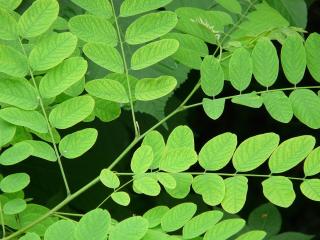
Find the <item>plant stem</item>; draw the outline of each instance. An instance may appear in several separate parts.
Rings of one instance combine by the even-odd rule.
[[[54,136],[52,131],[52,127],[49,121],[41,95],[35,80],[33,72],[28,62],[28,67],[29,73],[31,77],[32,82],[36,91],[37,95],[40,105],[42,112],[47,124],[48,130],[52,143],[57,160],[66,190],[67,196],[71,195],[71,192],[68,183],[65,173],[60,156],[58,149],[55,142]],[[21,40],[19,37],[19,42],[23,52],[26,57],[28,57],[25,50]]]
[[[115,25],[116,25],[117,33],[119,41],[121,52],[126,78],[127,85],[129,97],[132,119],[134,127],[135,134],[135,138],[138,138],[140,133],[138,127],[135,115],[133,103],[132,96],[130,81],[129,76],[129,72],[127,64],[125,52],[122,39],[121,32],[115,10],[113,0],[110,0],[114,17]]]

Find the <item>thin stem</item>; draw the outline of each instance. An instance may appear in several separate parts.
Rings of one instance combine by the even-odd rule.
[[[55,212],[54,214],[66,216],[78,217],[82,217],[84,214],[73,213],[61,212]]]
[[[74,219],[67,217],[64,216],[56,213],[54,213],[53,216],[55,216],[61,219],[72,221],[76,222]]]
[[[42,112],[47,124],[48,130],[52,143],[57,160],[60,170],[64,183],[67,195],[67,196],[71,195],[70,189],[68,183],[65,173],[60,156],[58,149],[55,142],[54,136],[52,131],[52,127],[48,119],[48,118],[44,105],[42,98],[35,80],[33,72],[28,62],[28,68],[31,79],[37,94]],[[26,57],[27,57],[27,54],[22,43],[21,39],[19,37],[19,42],[23,52]]]
[[[129,72],[127,64],[125,52],[122,39],[121,32],[115,10],[113,2],[113,0],[110,0],[114,17],[115,25],[116,25],[117,33],[119,41],[124,67],[126,78],[127,85],[129,96],[130,106],[133,124],[134,125],[135,137],[136,139],[139,135],[139,130],[136,119],[134,109],[132,97],[131,87],[130,85]]]

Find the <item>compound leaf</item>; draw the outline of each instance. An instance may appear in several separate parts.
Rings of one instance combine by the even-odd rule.
[[[144,194],[150,196],[156,196],[160,194],[161,188],[159,184],[156,179],[151,176],[146,175],[146,176],[139,177],[134,180],[133,183],[133,188],[135,192]]]
[[[213,99],[213,100],[206,98],[204,98],[202,102],[203,108],[205,112],[211,119],[216,120],[222,115],[224,110],[225,104],[225,99]]]
[[[153,161],[153,152],[151,147],[147,145],[142,145],[137,149],[133,155],[131,162],[131,171],[132,169],[133,173],[138,174],[144,173],[148,170],[151,165]]]
[[[24,141],[23,141],[15,144],[9,148],[4,151],[0,156],[0,164],[8,166],[9,165],[13,165],[22,161],[26,159],[32,155],[33,151],[33,149],[31,145]]]
[[[320,179],[307,179],[301,183],[300,188],[303,194],[308,198],[314,201],[320,201]]]
[[[237,218],[233,218],[235,219],[230,219],[224,220],[220,222],[207,231],[203,239],[205,240],[209,240],[213,239],[218,240],[226,240],[240,231],[245,225],[245,220]]]
[[[7,74],[14,77],[23,77],[27,74],[28,70],[28,64],[27,59],[24,55],[13,48],[12,47],[0,44],[0,72]]]
[[[169,211],[169,208],[166,206],[157,206],[153,208],[148,210],[148,211],[144,213],[143,217],[148,220],[149,224],[149,228],[153,228],[161,224],[161,220],[164,214]]]
[[[320,82],[320,70],[319,66],[320,62],[320,55],[319,51],[316,50],[320,48],[320,34],[316,33],[311,33],[306,40],[305,44],[305,48],[307,61],[307,66],[310,73],[314,79],[318,82]]]
[[[18,37],[18,28],[17,23],[14,17],[7,11],[4,11],[6,10],[0,8],[0,21],[2,24],[2,26],[0,30],[0,39],[7,40],[16,40]],[[0,5],[1,7],[1,2]]]
[[[309,154],[304,162],[304,170],[305,176],[312,176],[318,174],[320,171],[320,147],[318,147],[315,149]]]
[[[14,193],[20,191],[30,184],[30,178],[28,174],[24,173],[13,173],[15,174],[11,174],[3,178],[0,182],[0,190],[6,193]]]
[[[122,206],[128,206],[130,203],[130,196],[127,192],[121,191],[117,192],[115,192],[111,194],[111,197],[114,202]]]
[[[150,169],[155,169],[159,167],[159,164],[164,152],[165,147],[165,143],[162,135],[157,131],[154,131],[154,130],[147,133],[143,140],[142,145],[146,145],[151,147],[152,148],[153,156],[153,161],[150,167]]]
[[[56,222],[48,227],[46,231],[44,236],[44,240],[53,240],[57,239],[64,240],[68,240],[73,238],[76,226],[77,225],[73,222],[69,220],[60,220]]]

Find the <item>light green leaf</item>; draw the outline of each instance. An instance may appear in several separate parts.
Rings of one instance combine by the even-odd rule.
[[[173,39],[163,39],[158,41],[150,43],[140,48],[133,53],[131,60],[131,68],[134,70],[138,70],[146,68],[159,62],[170,56],[175,53],[178,49],[179,47],[179,43],[177,40]]]
[[[87,14],[85,15],[78,15],[70,19],[69,23],[69,27],[72,33],[73,33],[80,39],[86,42],[100,43],[104,43],[113,47],[117,46],[118,41],[117,32],[113,26],[108,20],[103,17],[94,16]]]
[[[245,48],[242,47],[237,49],[233,52],[229,62],[229,78],[231,83],[234,88],[241,92],[242,91],[246,89],[249,85],[251,81],[253,70],[253,63],[250,54]]]
[[[185,203],[183,203],[175,206],[168,211],[164,214],[161,220],[161,228],[166,232],[172,232],[177,230],[181,228],[193,217],[196,212],[197,208],[197,205],[193,203],[189,202]]]
[[[91,95],[99,98],[115,102],[122,103],[127,103],[129,102],[129,98],[123,85],[119,82],[115,80],[107,79],[97,79],[88,82],[85,87],[86,91]]]
[[[176,181],[176,187],[173,189],[168,189],[166,188],[167,193],[171,196],[178,199],[182,199],[186,197],[189,193],[190,191],[190,187],[192,183],[193,179],[192,175],[187,173],[175,173],[177,174],[172,174]]]
[[[174,28],[178,21],[176,14],[174,12],[166,11],[160,11],[160,12],[144,15],[131,23],[126,31],[125,38],[126,42],[132,45],[139,44],[151,41],[160,37],[168,33]]]
[[[26,140],[25,143],[29,144],[32,148],[32,154],[30,155],[53,162],[57,160],[57,157],[53,148],[47,143],[42,141],[30,140]]]
[[[195,145],[194,144],[194,136],[192,131],[189,126],[181,125],[177,127],[170,133],[170,134],[167,141],[167,148],[171,149],[175,149],[186,148],[194,149]]]
[[[57,19],[59,11],[59,3],[55,0],[36,0],[22,15],[19,20],[18,24],[19,30],[20,35],[25,38],[30,38],[38,36],[47,31],[56,19]]]
[[[3,165],[7,166],[16,164],[26,159],[32,155],[33,151],[33,150],[32,146],[25,141],[23,141],[15,144],[9,148],[4,151],[0,156],[0,164]]]
[[[248,190],[248,180],[246,177],[242,176],[233,176],[235,177],[230,177],[224,180],[225,186],[225,195],[223,200],[221,204],[224,210],[228,212],[229,213],[234,214],[240,211],[243,207],[246,201],[247,194]]]
[[[222,219],[223,215],[224,214],[220,211],[214,210],[216,211],[210,211],[204,212],[198,215],[193,218],[188,222],[187,222],[183,228],[183,239],[192,239],[201,235],[211,228]]]
[[[107,238],[109,229],[111,224],[111,217],[108,211],[106,210],[100,209],[98,208],[87,213],[81,218],[75,229],[74,236],[77,240],[86,240],[90,239],[95,240],[104,240]]]
[[[255,78],[261,85],[265,87],[269,87],[273,85],[278,77],[279,65],[279,61],[276,49],[270,40],[265,38],[262,38],[258,40],[256,45],[253,50],[252,54],[253,66],[253,73]]]
[[[290,94],[289,99],[291,102],[294,114],[302,123],[313,129],[317,129],[320,128],[320,98],[312,91],[308,89],[297,89],[299,90],[295,90]]]
[[[232,160],[234,168],[239,172],[245,172],[250,171],[255,169],[265,162],[276,148],[278,147],[280,139],[279,135],[272,133],[267,133],[263,134],[260,134],[249,138],[242,142],[238,147],[235,152]]]
[[[28,111],[12,107],[8,107],[0,110],[0,118],[12,124],[20,126],[23,126],[40,133],[47,133],[48,131],[47,123],[45,119],[42,114],[36,111]]]
[[[55,108],[51,111],[49,116],[49,120],[52,126],[59,129],[65,129],[75,125],[82,121],[92,113],[94,109],[94,99],[90,96],[85,95],[69,99],[55,106]]]
[[[221,169],[226,166],[231,159],[237,145],[237,137],[235,134],[227,132],[219,135],[213,138],[206,143],[202,148],[199,154],[199,162],[202,167],[207,170],[217,171]]]
[[[318,147],[315,149],[309,154],[304,162],[304,172],[305,176],[312,176],[318,174],[320,171],[320,147]]]
[[[295,137],[287,140],[281,143],[278,148],[274,151],[269,160],[269,167],[272,173],[281,173],[291,169],[300,163],[303,159],[307,157],[310,152],[311,152],[315,145],[315,139],[313,136],[305,135],[303,136]]]
[[[171,2],[173,0],[124,0],[120,8],[120,16],[123,17],[127,17],[135,15],[153,10],[163,7]]]
[[[77,43],[77,38],[72,34],[68,32],[62,33],[53,33],[48,36],[44,38],[34,47],[30,53],[29,57],[29,61],[30,65],[33,69],[33,70],[40,71],[46,70],[54,67],[61,63],[64,59],[70,56],[74,51],[76,47]]]
[[[109,188],[113,188],[114,189],[119,187],[120,185],[120,181],[117,175],[112,171],[108,169],[103,169],[100,173],[99,178],[100,180],[103,184],[104,185]]]
[[[251,92],[251,93],[240,95],[238,95],[234,97],[231,99],[232,103],[233,103],[237,104],[242,105],[253,108],[259,108],[262,106],[263,102],[262,98],[254,92]]]
[[[22,0],[0,0],[0,7],[2,7],[6,9],[13,10],[14,10],[21,4]]]
[[[194,149],[185,147],[180,147],[182,148],[168,149],[167,150],[163,158],[161,159],[159,168],[164,171],[172,173],[175,173],[184,171],[188,169],[197,162],[197,154]]]
[[[28,174],[24,173],[13,173],[15,174],[11,174],[3,178],[0,183],[0,190],[6,193],[14,193],[20,191],[29,185],[30,181],[30,178]]]
[[[104,68],[113,72],[119,73],[123,73],[124,71],[123,61],[121,56],[117,49],[106,44],[98,43],[87,43],[83,48],[85,55],[95,63],[100,66]]]
[[[110,2],[105,0],[93,0],[95,1],[89,0],[70,0],[74,3],[87,11],[92,14],[95,15],[103,17],[109,18],[113,16],[112,9]]]
[[[27,59],[24,55],[13,48],[9,46],[0,44],[0,72],[5,73],[11,76],[18,77],[23,77],[27,74],[28,70],[28,66]]]
[[[166,206],[157,206],[153,208],[148,210],[148,211],[144,213],[143,217],[147,220],[148,220],[149,224],[149,228],[153,228],[156,227],[161,224],[161,220],[164,214],[169,211],[169,208]]]
[[[147,175],[148,176],[143,176],[135,179],[133,182],[133,187],[136,192],[144,194],[150,196],[156,196],[160,194],[161,189],[156,179]]]
[[[206,98],[204,98],[202,102],[203,108],[205,112],[211,119],[216,120],[222,115],[224,110],[225,104],[225,99],[213,99],[213,100]]]
[[[32,110],[36,109],[38,105],[38,101],[36,92],[34,88],[27,80],[23,79],[12,79],[6,78],[0,80],[0,102],[8,104],[27,110]]]
[[[224,73],[220,63],[217,59],[210,55],[209,55],[204,58],[204,59],[201,65],[200,74],[201,72],[201,77],[200,81],[201,83],[201,87],[205,94],[209,96],[216,96],[223,90],[224,82]]]
[[[96,129],[92,128],[87,128],[73,133],[66,136],[60,141],[59,146],[59,150],[62,155],[67,158],[71,159],[76,158],[80,156],[86,152],[95,144],[97,137],[98,133]]]
[[[215,206],[221,203],[224,198],[225,194],[225,185],[223,179],[218,175],[214,173],[205,173],[207,174],[200,175],[194,178],[193,182],[192,183],[192,187],[196,193],[202,195],[202,198],[205,203],[211,206]]]
[[[130,203],[130,195],[128,193],[121,191],[117,192],[115,192],[111,194],[111,197],[113,201],[122,206],[128,206]]]
[[[162,135],[157,131],[154,131],[154,130],[147,133],[143,140],[142,145],[146,145],[151,147],[152,148],[153,156],[153,161],[150,167],[150,169],[155,169],[159,167],[159,164],[164,152],[165,147],[165,143]]]
[[[306,54],[304,46],[302,37],[300,35],[296,34],[287,37],[282,46],[281,53],[281,61],[283,70],[285,75],[289,82],[295,85],[299,83],[302,79],[303,78],[306,66]]]
[[[3,209],[3,213],[7,215],[13,215],[18,214],[25,210],[27,206],[26,201],[22,199],[18,198],[10,200],[4,204]]]
[[[139,240],[143,238],[143,237],[146,233],[148,229],[148,221],[142,217],[138,216],[134,216],[126,219],[117,224],[112,230],[109,236],[109,240],[124,240],[122,239],[131,240]]]
[[[238,218],[233,218],[235,219],[230,219],[224,220],[220,222],[214,226],[208,231],[205,234],[203,239],[205,240],[209,240],[213,239],[218,240],[226,240],[240,231],[245,225],[245,220]]]
[[[44,240],[58,240],[56,239],[63,240],[68,240],[73,239],[73,237],[76,225],[75,223],[69,220],[60,220],[56,222],[48,227],[46,231],[44,236]]]
[[[0,21],[2,24],[2,26],[0,30],[0,39],[7,40],[16,40],[18,37],[18,32],[17,23],[14,17],[7,11],[4,11],[6,10],[0,8]],[[0,5],[1,7],[1,3],[0,1]]]
[[[272,203],[278,206],[286,208],[290,206],[293,202],[294,201],[296,196],[294,191],[292,182],[287,178],[282,176],[272,176],[262,182],[264,196]]]
[[[305,44],[305,48],[307,61],[307,66],[310,73],[314,79],[318,82],[320,82],[320,70],[319,66],[320,62],[320,52],[316,50],[320,48],[320,34],[316,33],[311,33],[306,40]]]
[[[137,149],[133,155],[131,162],[131,165],[130,165],[133,172],[133,173],[138,174],[144,173],[148,170],[151,165],[153,161],[153,152],[151,147],[147,145],[142,145]]]
[[[41,239],[38,234],[31,232],[26,233],[25,235],[18,239],[21,240],[41,240]]]
[[[39,86],[40,93],[43,97],[48,98],[54,97],[60,94],[65,91],[73,85],[80,81],[84,76],[87,70],[88,65],[86,61],[81,57],[73,57],[63,61],[63,62],[56,67],[48,71],[45,76],[41,80]]]
[[[109,101],[101,99],[95,99],[95,103],[94,114],[103,122],[108,122],[112,121],[116,119],[120,116],[121,112],[120,104]]]
[[[16,127],[13,125],[9,123],[8,123],[0,118],[0,133],[1,131],[0,138],[0,148],[1,148],[5,145],[9,143],[13,138],[16,132]]]
[[[254,231],[250,231],[243,234],[236,238],[236,240],[263,240],[267,234],[265,231],[257,230],[252,230]]]
[[[231,12],[239,14],[241,14],[242,8],[240,4],[237,0],[217,0],[217,4],[218,3],[223,7]]]
[[[160,172],[156,173],[156,175],[157,180],[166,188],[169,189],[175,189],[177,185],[175,178],[170,174],[168,173],[162,172]]]
[[[314,201],[320,201],[320,179],[307,179],[301,183],[300,188],[303,194],[308,198]]]
[[[265,106],[266,109],[271,116],[271,117],[280,122],[285,123],[289,123],[291,120],[293,116],[293,111],[290,100],[289,99],[285,94],[283,91],[274,91],[276,92],[271,92],[263,93],[262,96],[263,102]]]
[[[174,90],[177,84],[177,80],[174,77],[170,76],[159,76],[161,77],[153,78],[145,78],[138,81],[135,87],[135,96],[137,100],[144,101],[148,101],[160,98],[168,94]]]

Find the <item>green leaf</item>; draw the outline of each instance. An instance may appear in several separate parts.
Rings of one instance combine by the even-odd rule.
[[[80,39],[86,42],[100,43],[104,43],[113,47],[117,46],[118,40],[117,33],[115,29],[111,23],[106,19],[104,17],[100,17],[86,14],[87,15],[78,15],[70,19],[69,23],[69,27],[72,33],[73,33]]]
[[[203,239],[205,240],[209,240],[213,239],[218,240],[226,240],[240,231],[245,225],[245,220],[237,218],[233,218],[235,219],[230,219],[224,220],[220,222],[214,226],[208,231],[205,234]]]
[[[320,179],[308,179],[306,180],[305,180],[301,183],[300,188],[303,194],[308,198],[314,201],[320,201]]]
[[[189,202],[185,203],[183,203],[175,206],[168,211],[164,214],[161,220],[161,228],[166,232],[172,232],[177,230],[181,228],[188,222],[189,222],[196,212],[197,208],[197,205],[193,203]]]
[[[271,237],[270,240],[288,240],[286,239],[295,240],[309,240],[314,239],[314,236],[310,235],[302,234],[304,233],[294,232],[285,232],[275,236]]]
[[[236,238],[236,240],[263,240],[267,234],[265,231],[257,230],[252,230],[254,231],[250,231],[243,234]]]
[[[21,4],[22,0],[0,0],[0,7],[3,7],[5,9],[14,10]]]
[[[153,208],[148,210],[148,211],[144,213],[143,218],[145,218],[149,223],[149,228],[153,228],[156,227],[161,224],[161,220],[164,214],[169,211],[169,208],[166,206],[157,206]]]
[[[65,91],[73,85],[80,81],[84,76],[87,70],[88,65],[86,61],[81,57],[73,57],[63,61],[63,62],[56,67],[48,71],[45,76],[41,80],[39,86],[40,93],[43,97],[48,98],[54,97],[60,94]]]
[[[184,125],[180,125],[173,130],[169,136],[167,142],[167,148],[171,149],[175,149],[186,148],[194,149],[195,145],[194,144],[194,136],[192,131],[189,127]]]
[[[223,215],[224,214],[220,211],[214,210],[216,211],[210,211],[204,212],[198,215],[193,218],[188,222],[187,222],[183,228],[183,239],[192,239],[201,235],[211,228],[222,219]]]
[[[177,84],[177,80],[174,77],[170,76],[159,76],[161,77],[153,78],[145,78],[138,81],[135,87],[135,96],[137,100],[144,101],[148,101],[160,98],[168,94],[174,90]]]
[[[25,210],[27,206],[26,201],[22,199],[18,198],[10,200],[4,204],[3,209],[3,213],[7,215],[13,215],[18,214]]]
[[[232,160],[234,168],[239,172],[245,172],[250,171],[255,169],[265,162],[276,148],[278,147],[280,139],[279,135],[272,133],[266,133],[251,137],[247,139],[240,144],[235,152]]]
[[[17,23],[14,17],[7,11],[4,11],[6,10],[0,8],[0,21],[2,24],[2,26],[0,30],[0,39],[7,40],[16,40],[18,37],[18,28]],[[1,7],[1,2],[0,5]]]
[[[109,101],[101,99],[96,99],[95,102],[94,114],[103,122],[108,122],[112,121],[116,119],[120,116],[121,112],[120,104]]]
[[[287,37],[282,46],[281,53],[281,61],[283,70],[285,75],[289,82],[295,85],[299,83],[302,79],[303,78],[306,66],[306,54],[304,46],[302,37],[300,35],[296,34]]]
[[[286,208],[290,206],[293,202],[294,201],[296,196],[294,191],[292,182],[287,178],[282,176],[271,176],[271,177],[267,179],[262,182],[264,196],[272,203],[278,206]]]
[[[216,120],[222,115],[224,110],[225,104],[225,99],[213,99],[213,100],[206,98],[204,98],[202,102],[203,108],[205,112],[211,119]]]
[[[25,143],[29,144],[32,148],[32,154],[30,155],[53,162],[57,160],[57,157],[53,148],[47,143],[42,141],[30,140],[26,140]]]
[[[0,102],[12,105],[21,108],[25,110],[32,110],[36,109],[38,105],[38,101],[36,92],[34,88],[27,80],[23,79],[12,79],[6,78],[0,80]]]
[[[246,177],[242,176],[233,176],[235,177],[230,177],[224,180],[225,186],[225,195],[223,200],[221,204],[224,210],[228,212],[229,213],[234,214],[240,211],[243,207],[246,201],[247,194],[248,190],[248,180]]]
[[[242,91],[246,89],[249,85],[251,81],[253,70],[253,63],[250,54],[245,48],[242,47],[235,50],[232,55],[229,62],[229,78],[231,83],[234,88],[241,92]]]
[[[13,48],[9,46],[0,44],[0,72],[16,77],[23,77],[27,74],[28,70],[28,66],[27,59],[24,55]]]
[[[0,110],[0,118],[12,124],[20,126],[23,126],[40,133],[47,133],[48,131],[47,123],[43,115],[40,113],[36,111],[28,111],[12,107],[8,107]]]
[[[239,14],[241,14],[242,8],[240,4],[237,0],[217,0],[217,4],[218,3],[223,7],[231,12]]]
[[[80,156],[86,152],[95,144],[97,137],[98,133],[96,129],[92,128],[87,128],[70,134],[66,136],[60,141],[59,146],[59,150],[62,155],[67,158],[71,159],[76,158]]]
[[[0,148],[1,148],[5,145],[9,143],[13,138],[16,132],[16,127],[13,125],[9,123],[8,123],[0,118],[0,133],[1,131],[0,138]]]
[[[44,236],[44,240],[55,240],[57,239],[62,240],[68,240],[73,239],[73,237],[76,225],[75,223],[69,220],[60,220],[56,222],[48,227],[46,231]]]
[[[162,135],[157,131],[154,131],[154,130],[147,133],[143,140],[142,145],[146,145],[151,147],[152,148],[153,156],[153,161],[150,167],[150,169],[155,169],[159,167],[159,164],[164,152],[165,147],[165,143]]]
[[[168,173],[162,172],[158,172],[160,173],[156,173],[156,177],[157,179],[165,188],[170,189],[175,189],[177,185],[175,178],[170,174]]]
[[[29,61],[30,65],[33,69],[33,70],[40,71],[46,70],[54,67],[61,63],[64,59],[70,56],[74,51],[76,47],[77,43],[77,38],[72,34],[68,32],[62,33],[53,33],[48,36],[44,38],[34,47],[30,53],[29,57]]]
[[[123,17],[127,17],[135,15],[153,10],[163,7],[171,2],[173,0],[124,0],[120,8],[120,16]]]
[[[7,166],[16,164],[26,159],[32,155],[33,151],[33,149],[31,145],[24,141],[23,141],[15,144],[9,148],[4,151],[0,156],[0,164],[3,165]]]
[[[303,159],[307,157],[308,155],[313,149],[315,145],[315,139],[313,136],[305,135],[303,136],[295,137],[287,140],[281,143],[278,148],[274,151],[269,160],[269,167],[272,173],[281,173],[291,169],[300,163]]]
[[[15,174],[11,174],[3,178],[0,183],[0,190],[6,193],[14,193],[20,191],[29,185],[30,181],[30,178],[28,174],[24,173],[13,173]]]
[[[161,189],[156,179],[147,175],[148,176],[143,176],[135,179],[133,182],[133,187],[136,192],[144,194],[150,196],[156,196],[160,194]]]
[[[145,43],[156,39],[168,33],[174,28],[178,21],[176,14],[174,12],[166,11],[162,11],[160,12],[147,14],[137,19],[130,24],[126,31],[125,38],[126,42],[132,45]]]
[[[209,96],[215,96],[219,94],[223,89],[224,83],[224,73],[220,63],[217,59],[210,55],[209,55],[204,58],[204,59],[201,65],[200,74],[201,72],[201,77],[200,81],[201,83],[201,87],[205,94]]]
[[[130,203],[130,195],[128,193],[121,191],[117,192],[115,192],[111,194],[111,197],[114,202],[122,206],[128,206]]]
[[[311,33],[308,37],[305,43],[305,47],[307,62],[307,66],[310,73],[313,78],[318,82],[320,82],[320,68],[318,67],[320,63],[320,55],[319,51],[316,50],[320,48],[320,34],[316,33]]]
[[[218,175],[214,173],[205,173],[207,174],[200,175],[194,178],[192,185],[193,190],[198,194],[202,195],[202,198],[205,203],[211,206],[215,206],[221,203],[224,198],[225,194],[225,185],[223,179]]]
[[[318,147],[315,149],[309,154],[304,162],[304,172],[305,176],[312,176],[318,174],[320,171],[320,147]]]
[[[117,175],[112,171],[108,169],[103,169],[100,173],[99,178],[100,180],[103,184],[104,185],[109,188],[113,188],[114,189],[119,187],[120,185],[120,181]]]
[[[206,143],[202,148],[199,154],[199,162],[202,167],[207,170],[217,171],[221,169],[226,166],[231,159],[237,145],[237,137],[235,134],[227,132],[219,135],[213,138]]]
[[[143,237],[146,233],[148,229],[148,221],[142,217],[138,216],[134,216],[126,219],[117,224],[112,230],[109,236],[109,240],[124,240],[122,239],[131,240],[139,240],[143,238]]]
[[[153,152],[151,147],[146,145],[142,145],[137,149],[133,155],[130,166],[133,172],[133,173],[138,174],[144,173],[148,170],[151,165],[153,161]]]
[[[320,98],[312,91],[308,89],[297,89],[299,90],[295,90],[290,94],[289,99],[291,102],[294,114],[302,123],[313,129],[317,129],[320,128]]]
[[[115,80],[107,79],[97,79],[88,82],[85,87],[86,91],[91,95],[99,98],[115,102],[122,103],[127,103],[129,102],[129,98],[123,85],[119,82]]]
[[[83,48],[83,50],[86,56],[95,63],[100,66],[110,71],[118,73],[123,73],[124,71],[123,61],[121,56],[117,49],[106,44],[98,43],[87,43]]]
[[[280,122],[285,123],[289,123],[291,120],[293,116],[293,111],[290,100],[289,99],[285,94],[283,91],[274,91],[276,92],[271,92],[263,93],[262,96],[263,102],[265,106],[266,109],[271,116],[271,117]]]
[[[106,210],[100,209],[98,208],[87,213],[81,218],[75,229],[74,236],[77,240],[85,240],[89,239],[96,240],[104,240],[107,238],[109,229],[111,224],[111,217],[108,211]]]
[[[238,95],[236,96],[231,99],[232,103],[233,103],[249,107],[254,108],[259,108],[262,106],[263,102],[262,98],[254,92],[250,92],[252,93]]]
[[[178,199],[182,199],[186,197],[189,193],[190,191],[190,187],[192,183],[193,179],[192,175],[187,173],[178,173],[174,174],[170,174],[174,177],[176,181],[176,186],[174,189],[170,189],[166,188],[167,193],[171,196]]]
[[[253,67],[253,73],[255,78],[261,85],[265,87],[269,87],[273,85],[278,77],[279,65],[279,61],[276,49],[270,40],[265,38],[260,38],[254,48],[252,53]]]
[[[248,226],[252,229],[263,230],[268,233],[268,236],[274,235],[280,232],[282,223],[282,220],[281,215],[278,209],[273,205],[269,203],[260,206],[253,210],[250,214],[248,220]]]
[[[112,9],[112,7],[109,1],[101,0],[94,0],[96,1],[88,0],[70,0],[74,3],[87,11],[92,14],[95,15],[103,17],[109,18],[113,16]]]
[[[173,54],[177,51],[179,47],[179,43],[177,40],[173,39],[161,39],[163,40],[156,41],[148,44],[136,50],[133,54],[131,60],[131,66],[132,70],[138,70],[146,68],[159,62],[172,55]]]
[[[38,234],[31,232],[26,233],[25,235],[18,239],[21,240],[41,240],[41,239]]]
[[[85,95],[69,99],[55,106],[55,108],[51,111],[49,116],[49,120],[52,126],[59,129],[65,129],[75,125],[82,121],[92,113],[94,109],[94,99],[90,96]]]
[[[172,149],[168,149],[165,153],[163,158],[161,159],[159,168],[164,171],[172,173],[175,173],[184,171],[188,169],[197,162],[197,154],[194,149],[189,148],[185,147],[181,147],[179,148]]]
[[[55,0],[36,0],[22,15],[19,20],[18,24],[19,30],[20,35],[25,38],[30,38],[38,36],[47,31],[56,19],[57,19],[59,11],[59,3]]]

